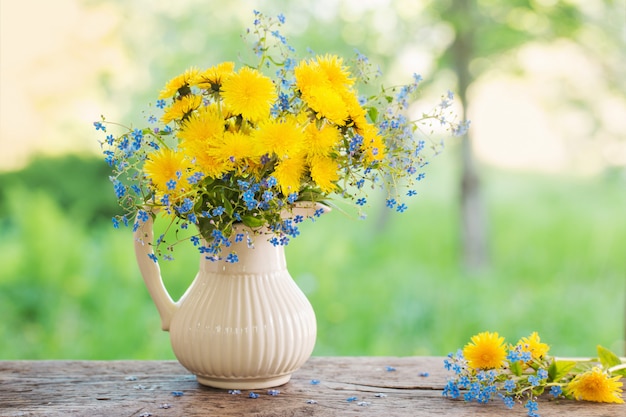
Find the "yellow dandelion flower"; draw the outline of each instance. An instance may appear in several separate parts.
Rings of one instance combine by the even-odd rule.
[[[302,60],[294,69],[295,82],[298,89],[304,94],[308,94],[308,93],[312,87],[326,85],[329,83],[326,75],[320,67],[318,63],[314,61],[310,61]]]
[[[221,160],[216,159],[211,152],[224,133],[224,121],[220,116],[216,106],[212,105],[206,107],[202,107],[192,114],[182,125],[178,133],[180,149],[187,155],[188,160],[192,161],[195,169],[212,178],[219,178],[230,169],[230,165]]]
[[[335,182],[339,179],[339,175],[338,171],[339,167],[338,163],[333,158],[317,155],[312,157],[311,157],[309,161],[311,177],[313,180],[322,191],[322,192],[329,193],[337,189]]]
[[[272,103],[277,99],[277,92],[272,80],[255,69],[244,67],[237,72],[225,78],[222,83],[222,96],[225,104],[236,114],[240,114],[245,119],[256,122],[269,116]]]
[[[504,338],[499,336],[498,332],[483,332],[472,337],[471,342],[466,345],[463,350],[463,355],[467,360],[470,367],[474,369],[494,369],[501,368],[505,362],[506,354],[506,348],[504,342]]]
[[[343,66],[343,59],[335,55],[326,54],[326,55],[316,58],[318,64],[322,72],[326,77],[329,82],[334,88],[338,89],[353,85],[354,81],[347,67]]]
[[[281,158],[298,154],[302,151],[305,145],[306,137],[303,129],[298,123],[296,118],[292,116],[281,119],[269,119],[259,124],[259,128],[255,131],[254,136],[257,142],[258,152],[262,154],[276,155]]]
[[[212,89],[215,93],[219,91],[223,81],[226,77],[233,74],[234,72],[235,63],[227,61],[207,69],[202,72],[200,72],[192,84],[204,89]]]
[[[310,87],[325,85],[330,87],[338,91],[344,90],[351,86],[354,82],[348,69],[343,64],[343,60],[337,56],[328,54],[324,56],[319,56],[314,60],[302,60],[294,70],[296,85],[300,91],[304,92],[308,91]]]
[[[163,99],[172,97],[180,92],[183,96],[187,94],[191,91],[188,90],[197,77],[199,73],[198,69],[194,67],[187,69],[184,73],[179,75],[168,81],[163,89],[160,93],[158,97],[159,99]]]
[[[521,338],[518,344],[521,348],[521,351],[530,352],[533,359],[540,359],[546,356],[550,348],[547,344],[541,342],[539,336],[537,332],[533,332],[529,337],[525,337]]]
[[[301,179],[304,173],[305,163],[305,158],[301,155],[296,155],[281,160],[276,166],[273,175],[276,179],[284,195],[288,195],[291,193],[300,191]]]
[[[224,129],[224,121],[220,115],[216,105],[202,106],[188,118],[183,123],[178,133],[179,138],[182,139],[181,146],[185,146],[185,142],[200,141],[204,141],[223,133]]]
[[[241,169],[248,165],[248,161],[260,159],[261,155],[257,153],[253,138],[249,135],[239,132],[230,132],[224,132],[221,138],[208,152],[210,156],[214,157],[217,161],[222,163],[232,169],[237,168]]]
[[[311,109],[316,113],[319,118],[323,117],[340,126],[344,126],[350,115],[349,111],[348,102],[354,94],[350,88],[353,82],[348,71],[342,64],[342,60],[335,55],[327,55],[311,61],[301,61],[294,71],[296,85],[302,94],[302,98]]]
[[[307,109],[301,109],[298,113],[294,115],[298,124],[302,126],[307,126],[307,125],[315,120],[315,118],[312,118],[310,112],[309,113]]]
[[[353,90],[345,92],[342,96],[344,102],[346,106],[348,112],[349,118],[354,126],[358,128],[364,126],[367,122],[366,115],[366,111],[360,104],[357,96]]]
[[[356,115],[351,113],[350,115],[350,119],[351,121],[350,125],[354,126],[358,133],[359,130],[367,129],[367,126],[369,123],[367,119],[364,114],[360,115]]]
[[[186,155],[188,160],[192,161],[193,165],[195,171],[204,173],[203,175],[213,178],[220,178],[231,169],[231,164],[227,163],[229,161],[219,160],[212,155],[213,145],[210,141],[189,141],[184,143],[184,148],[182,145],[181,148],[182,152]]]
[[[386,147],[383,138],[378,134],[375,126],[367,123],[362,128],[356,130],[363,136],[363,148],[365,161],[367,165],[381,161],[384,159],[386,152]]]
[[[144,165],[143,170],[146,175],[158,192],[165,193],[176,194],[184,189],[189,185],[187,181],[188,171],[191,165],[182,152],[178,152],[167,148],[162,148],[149,156]]]
[[[175,100],[172,105],[165,109],[164,113],[161,120],[165,125],[174,120],[181,121],[187,117],[202,104],[202,97],[198,95],[193,95],[189,95],[183,96],[179,99]]]
[[[319,130],[315,123],[309,123],[306,128],[306,147],[308,155],[317,155],[326,156],[334,149],[341,140],[341,135],[338,129],[327,124],[323,124]]]
[[[572,396],[577,400],[582,400],[595,402],[614,403],[625,403],[621,395],[623,383],[619,381],[621,376],[612,377],[598,367],[594,367],[593,369],[578,375],[566,386],[566,394]]]
[[[331,122],[339,126],[344,126],[349,116],[346,104],[340,94],[330,86],[323,85],[321,86],[312,86],[307,93],[302,92],[302,98],[312,110],[316,112],[319,117],[323,117],[327,119]]]

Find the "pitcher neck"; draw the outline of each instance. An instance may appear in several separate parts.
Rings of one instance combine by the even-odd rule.
[[[203,254],[200,261],[200,269],[205,272],[246,273],[260,273],[269,272],[286,269],[285,248],[281,245],[275,245],[268,240],[271,236],[267,235],[258,235],[252,237],[252,241],[248,241],[245,237],[240,241],[234,242],[228,247],[223,247],[219,260],[213,260]],[[237,261],[232,263],[233,257],[228,257],[232,252],[236,255]]]

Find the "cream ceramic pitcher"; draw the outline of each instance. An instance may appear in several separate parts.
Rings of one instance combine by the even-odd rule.
[[[179,362],[197,377],[199,383],[217,388],[234,389],[246,389],[274,387],[286,383],[293,372],[301,367],[311,355],[316,340],[316,318],[311,304],[289,274],[286,265],[284,246],[273,246],[263,235],[254,236],[253,248],[249,248],[245,238],[225,250],[237,252],[239,262],[212,261],[201,255],[199,271],[191,285],[180,299],[174,303],[163,283],[158,262],[152,260],[153,221],[151,216],[146,222],[141,223],[134,233],[137,260],[143,279],[160,315],[163,330],[169,331],[173,351]],[[240,234],[250,232],[245,226],[238,226]]]

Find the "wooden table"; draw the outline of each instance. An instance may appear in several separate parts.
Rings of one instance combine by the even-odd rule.
[[[193,376],[175,361],[0,361],[0,416],[24,416],[147,417],[175,416],[179,417],[208,416],[410,416],[526,416],[525,409],[520,404],[510,411],[498,400],[485,406],[442,397],[442,390],[449,373],[443,369],[443,357],[312,357],[301,370],[295,373],[289,383],[277,388],[281,392],[270,395],[267,390],[257,390],[258,398],[250,398],[248,390],[236,395],[224,390],[207,388],[198,384]],[[554,401],[547,397],[539,399],[539,412],[542,417],[581,416],[626,417],[626,404],[600,404],[567,400]]]

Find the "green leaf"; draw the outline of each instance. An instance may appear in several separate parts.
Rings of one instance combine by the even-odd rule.
[[[250,215],[244,215],[246,216],[242,216],[242,221],[246,226],[254,228],[263,226],[265,222],[262,218]]]
[[[573,373],[583,373],[591,370],[595,367],[597,366],[597,361],[593,360],[589,360],[587,361],[577,362],[573,369],[570,371]]]
[[[516,361],[512,363],[511,362],[510,368],[511,372],[512,372],[517,376],[521,376],[523,372],[522,366],[522,362],[520,361]]]
[[[298,196],[298,200],[296,201],[317,202],[323,202],[323,196],[321,192],[317,189],[309,187],[307,187],[300,192]]]
[[[548,373],[550,382],[557,381],[563,377],[578,364],[576,361],[564,361],[566,360],[559,361],[553,360],[553,361],[549,368]]]
[[[603,367],[603,368],[607,369],[622,363],[618,356],[609,350],[599,345],[597,347],[598,357]]]
[[[212,237],[212,233],[215,229],[215,225],[214,224],[210,222],[210,220],[204,217],[200,217],[198,220],[198,228],[201,235],[205,240],[210,241]]]
[[[369,107],[367,112],[371,122],[375,124],[378,118],[378,109],[375,107]]]
[[[554,358],[551,362],[549,367],[548,368],[548,382],[551,382],[556,380],[557,372],[556,360],[555,362]]]
[[[232,217],[234,210],[234,209],[231,203],[228,199],[226,199],[222,201],[226,212],[228,216]]]

